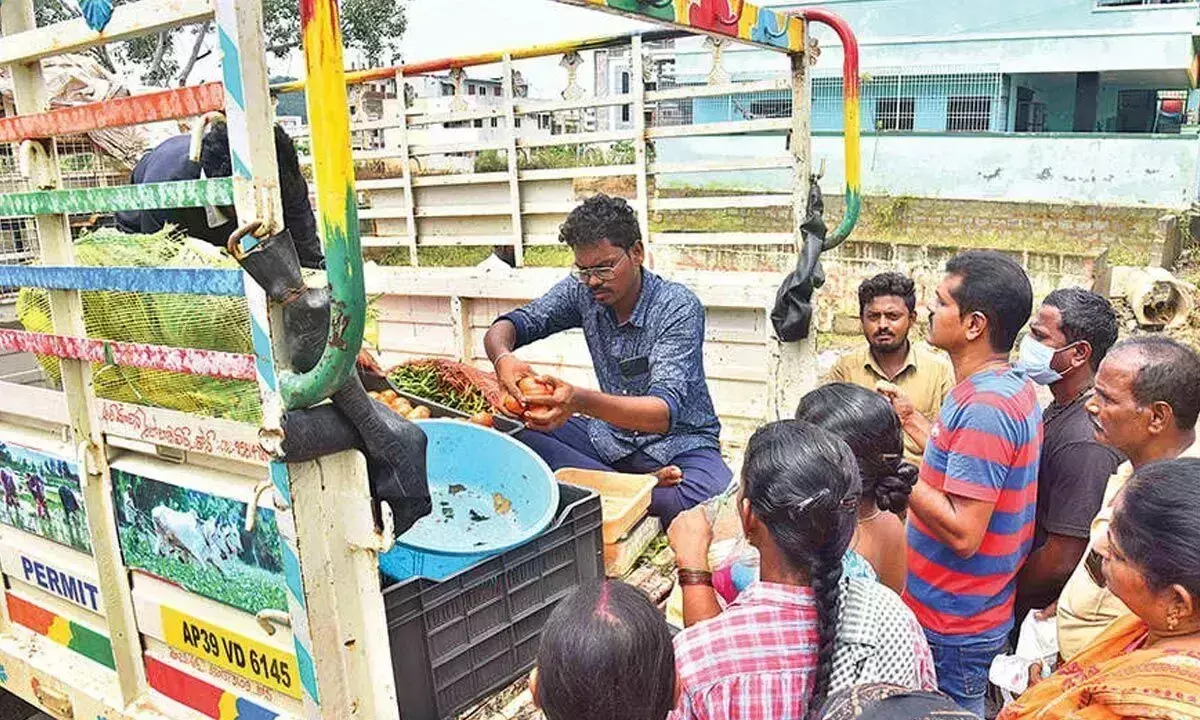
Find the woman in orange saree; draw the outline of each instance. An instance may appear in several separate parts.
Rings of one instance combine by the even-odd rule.
[[[1109,720],[1129,718],[1160,720],[1200,720],[1200,459],[1159,462],[1142,468],[1127,485],[1117,500],[1107,543],[1096,548],[1100,558],[1097,581],[1107,585],[1131,610],[1131,614],[1115,621],[1101,636],[1047,679],[1034,686],[1002,711],[997,720]]]

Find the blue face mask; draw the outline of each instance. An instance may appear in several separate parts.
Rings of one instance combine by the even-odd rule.
[[[1018,366],[1024,369],[1029,378],[1036,383],[1044,385],[1050,385],[1062,379],[1062,374],[1051,368],[1051,362],[1057,353],[1072,347],[1075,343],[1057,350],[1049,347],[1036,340],[1031,334],[1027,334],[1020,345]]]

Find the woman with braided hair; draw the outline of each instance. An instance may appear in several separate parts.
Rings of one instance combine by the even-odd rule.
[[[908,497],[917,479],[918,469],[903,460],[903,434],[899,420],[889,403],[882,395],[850,383],[831,383],[810,392],[801,399],[795,418],[812,423],[835,434],[848,444],[857,460],[863,487],[857,510],[857,527],[849,552],[862,559],[886,586],[898,593],[903,592],[907,574],[906,537],[903,515],[907,509]]]
[[[843,578],[843,559],[854,533],[862,483],[855,458],[847,444],[831,433],[803,420],[769,423],[754,434],[747,447],[736,504],[746,538],[760,554],[760,576],[721,611],[707,560],[713,532],[702,508],[681,513],[668,532],[676,554],[687,628],[675,639],[681,696],[675,719],[802,718],[831,691],[863,682],[888,681],[919,689],[936,686],[930,653],[921,630],[896,594],[873,580]]]

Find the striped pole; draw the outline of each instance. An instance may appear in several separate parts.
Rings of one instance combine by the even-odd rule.
[[[856,36],[843,18],[827,10],[815,8],[797,11],[806,21],[826,24],[836,32],[842,44],[844,53],[843,76],[845,167],[846,186],[845,193],[845,212],[837,228],[826,238],[823,249],[830,250],[843,242],[850,234],[857,223],[861,210],[860,89],[859,64],[859,50]]]
[[[261,220],[264,232],[275,232],[283,225],[278,190],[278,171],[274,143],[273,118],[266,80],[261,4],[256,1],[215,0],[218,40],[223,55],[222,64],[225,104],[238,215],[242,221]],[[303,583],[292,506],[291,482],[286,464],[275,459],[267,466],[280,508],[277,517],[290,618],[305,717],[314,720],[322,718]],[[276,458],[281,452],[283,407],[271,338],[267,299],[263,290],[249,277],[245,282],[257,376],[262,404],[262,427],[259,434],[265,449]]]
[[[325,262],[331,295],[330,332],[324,352],[314,368],[302,375],[285,374],[280,382],[285,405],[290,409],[308,407],[325,399],[344,384],[355,369],[355,359],[361,349],[366,309],[357,202],[354,187],[354,169],[350,144],[350,125],[343,59],[343,48],[337,3],[333,0],[300,0],[301,31],[308,81],[306,97],[312,124],[311,139],[314,179],[317,191],[318,222],[322,232],[326,257]]]

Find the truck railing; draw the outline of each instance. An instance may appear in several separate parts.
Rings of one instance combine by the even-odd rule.
[[[364,463],[357,453],[289,467],[277,455],[284,411],[323,400],[353,371],[366,311],[348,113],[329,111],[347,104],[336,0],[301,0],[300,16],[307,69],[312,151],[333,321],[325,351],[314,371],[299,376],[276,362],[271,310],[261,289],[237,271],[186,268],[77,267],[67,214],[234,204],[248,231],[241,250],[253,250],[254,238],[283,230],[260,4],[235,0],[142,0],[114,8],[89,0],[86,18],[36,28],[32,0],[0,2],[0,64],[9,64],[19,116],[0,119],[0,141],[17,144],[32,187],[0,196],[0,217],[34,216],[41,242],[41,265],[0,267],[0,287],[40,288],[48,292],[53,332],[0,331],[0,346],[59,358],[63,393],[5,386],[2,448],[13,457],[33,458],[45,472],[75,483],[87,522],[84,537],[71,536],[91,555],[38,538],[45,497],[32,526],[0,526],[0,534],[56,558],[73,573],[0,556],[5,574],[14,579],[0,608],[0,685],[60,717],[177,718],[179,702],[208,717],[398,718],[375,552],[387,544],[375,533]],[[274,509],[280,540],[287,615],[267,607],[238,610],[197,596],[172,583],[129,572],[117,524],[118,511],[144,526],[151,521],[133,504],[118,508],[114,479],[150,467],[192,494],[249,497],[255,505],[264,480],[271,484],[261,507]],[[141,122],[193,118],[221,111],[227,118],[234,175],[226,179],[63,190],[54,136]],[[68,109],[50,110],[39,59],[215,18],[223,52],[223,81]],[[211,434],[231,447],[192,445],[164,427],[149,430],[139,441],[111,431],[145,419],[122,419],[121,412],[139,412],[119,403],[101,402],[93,383],[93,364],[257,381],[263,406],[256,447],[246,448],[246,426],[198,419],[205,435]],[[133,343],[87,337],[81,292],[116,291],[246,297],[254,355]],[[563,0],[785,53],[791,59],[791,118],[743,127],[746,132],[789,127],[798,189],[808,176],[804,21],[738,0]],[[638,84],[631,101],[636,156],[644,160],[646,87]],[[517,103],[511,66],[513,54],[504,52],[504,117],[512,129]],[[772,392],[780,402],[804,378],[785,380],[786,362],[775,362]],[[515,133],[505,139],[512,196],[518,199]],[[631,38],[633,75],[643,77],[642,37]],[[643,228],[648,208],[646,172],[638,174]],[[796,217],[802,217],[807,188],[793,193]],[[512,213],[520,257],[520,211]],[[146,407],[147,417],[170,419],[168,414]]]

